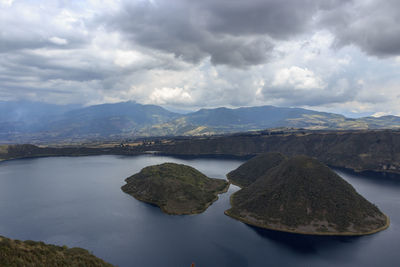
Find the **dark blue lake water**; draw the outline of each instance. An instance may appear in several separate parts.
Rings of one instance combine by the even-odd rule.
[[[240,165],[243,161],[215,159],[194,159],[188,160],[148,155],[134,157],[108,156],[42,158],[9,161],[0,163],[0,235],[22,240],[28,239],[63,245],[83,247],[109,262],[121,266],[150,267],[154,266],[189,267],[192,262],[196,262],[196,267],[249,266],[400,266],[400,178],[390,178],[377,175],[357,175],[342,171],[336,171],[354,186],[358,192],[375,204],[392,219],[390,228],[374,235],[361,237],[315,237],[281,233],[251,227],[225,216],[223,212],[229,208],[229,196],[239,188],[234,185],[202,214],[189,216],[171,216],[163,214],[158,208],[138,201],[120,190],[125,178],[139,171],[144,166],[166,162],[182,163],[195,167],[210,177],[224,178],[227,173]]]

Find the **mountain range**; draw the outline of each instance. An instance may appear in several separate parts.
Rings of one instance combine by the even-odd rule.
[[[339,114],[321,112],[300,108],[294,108],[267,106],[245,107],[232,109],[223,107],[210,109],[203,109],[186,114],[175,113],[155,105],[144,105],[134,102],[123,102],[112,104],[105,104],[82,107],[70,105],[65,106],[35,102],[0,102],[0,143],[7,143],[73,142],[86,140],[103,139],[133,138],[155,136],[192,136],[231,133],[282,127],[291,128],[299,128],[319,130],[400,129],[400,117],[394,116],[348,118]]]

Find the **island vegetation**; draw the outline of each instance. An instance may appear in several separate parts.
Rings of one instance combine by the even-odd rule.
[[[231,196],[231,208],[224,213],[247,224],[268,229],[295,233],[319,235],[361,235],[374,233],[387,228],[390,220],[373,204],[357,193],[353,187],[325,165],[317,160],[306,156],[296,156],[285,160],[276,167],[270,169],[248,186],[242,189]],[[258,164],[264,164],[260,160]]]
[[[36,266],[51,267],[76,266],[99,267],[114,266],[96,257],[84,249],[75,247],[73,248],[69,248],[65,246],[57,246],[29,240],[23,241],[15,240],[0,236],[0,266],[17,266],[32,267]]]
[[[229,186],[228,182],[222,179],[217,179],[209,178],[194,168],[183,164],[167,163],[150,166],[144,168],[138,173],[126,179],[127,184],[122,186],[122,190],[139,200],[159,206],[164,213],[175,215],[194,214],[200,213],[206,210],[208,206],[218,199],[218,194],[225,192]]]
[[[277,166],[287,158],[283,154],[275,152],[269,152],[271,153],[266,153],[258,155],[252,158],[241,165],[236,169],[228,173],[227,176],[230,182],[241,187],[245,187],[248,186],[255,181],[261,176],[267,172],[268,170]]]

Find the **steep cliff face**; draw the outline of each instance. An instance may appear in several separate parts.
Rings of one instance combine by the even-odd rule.
[[[178,140],[169,144],[152,146],[150,150],[156,150],[167,154],[186,155],[234,155],[238,156],[255,155],[267,152],[279,152],[288,156],[297,155],[304,155],[315,157],[326,164],[333,166],[348,168],[357,171],[376,171],[400,173],[400,131],[386,131],[335,132],[312,133],[314,132],[267,135],[259,134],[237,135],[205,138],[201,139],[183,140]]]
[[[166,154],[184,156],[241,156],[249,157],[268,152],[278,152],[288,156],[303,155],[314,157],[328,165],[352,169],[356,171],[371,171],[388,172],[400,174],[400,131],[384,130],[386,131],[359,131],[319,132],[301,131],[272,133],[260,132],[254,132],[246,134],[204,137],[200,138],[189,137],[183,138],[176,138],[154,139],[158,142],[145,142],[141,145],[136,146],[94,147],[87,147],[83,146],[55,148],[49,147],[40,147],[29,145],[11,145],[0,149],[0,159],[6,159],[45,156],[71,155],[75,156],[84,155],[110,154],[127,155],[139,154],[150,151]]]

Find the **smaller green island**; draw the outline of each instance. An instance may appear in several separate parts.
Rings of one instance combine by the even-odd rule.
[[[74,266],[101,267],[111,267],[112,265],[96,257],[84,249],[75,247],[73,248],[69,248],[65,246],[58,246],[30,240],[25,241],[15,240],[0,236],[0,266],[19,266],[32,267],[36,266],[51,267],[57,266],[61,267]]]
[[[124,192],[131,195],[137,199],[160,207],[163,212],[172,215],[181,215],[196,214],[204,212],[212,203],[218,199],[218,194],[226,192],[230,184],[226,180],[210,178],[205,175],[194,168],[183,164],[167,163],[163,164],[150,166],[143,168],[140,172],[133,175],[125,180],[127,184],[121,187]]]

